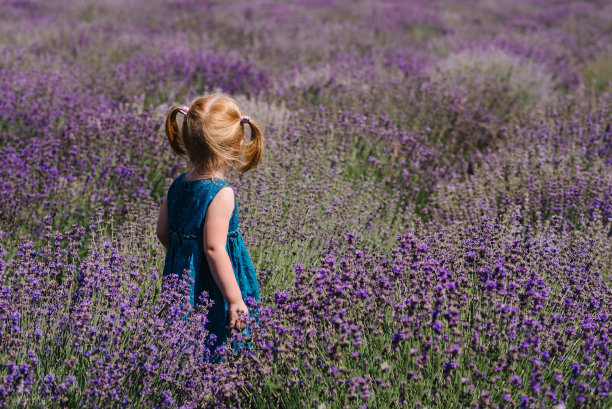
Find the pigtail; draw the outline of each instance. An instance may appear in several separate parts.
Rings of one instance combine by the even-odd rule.
[[[167,116],[165,124],[165,129],[166,135],[171,146],[174,152],[181,156],[185,156],[187,152],[184,143],[182,132],[179,130],[177,120],[177,114],[182,111],[182,107],[178,106],[173,106],[170,110]]]
[[[263,149],[263,136],[259,126],[254,120],[250,119],[243,125],[249,124],[251,131],[251,138],[245,149],[243,154],[245,159],[243,163],[244,163],[240,170],[243,173],[255,167],[260,161]]]

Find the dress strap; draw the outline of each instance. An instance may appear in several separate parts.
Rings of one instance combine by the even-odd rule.
[[[205,221],[206,212],[210,204],[222,188],[228,187],[233,188],[229,183],[221,179],[215,179],[214,181],[210,180],[206,183],[207,187],[205,204],[201,208],[198,215],[197,220],[199,220],[200,226],[199,232],[200,231]],[[234,194],[234,210],[230,219],[228,237],[237,236],[240,232],[238,224],[236,196]]]

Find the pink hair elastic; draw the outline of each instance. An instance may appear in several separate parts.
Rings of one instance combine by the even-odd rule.
[[[240,122],[241,123],[246,123],[250,121],[250,116],[244,115],[246,116],[242,116],[242,118]]]
[[[184,115],[187,115],[189,111],[189,107],[187,106],[182,106],[180,110]]]

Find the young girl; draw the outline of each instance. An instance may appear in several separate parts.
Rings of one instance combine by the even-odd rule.
[[[249,329],[244,320],[239,318],[239,313],[256,318],[256,311],[249,312],[245,301],[249,297],[260,301],[260,293],[255,270],[242,237],[238,221],[238,209],[233,189],[223,178],[230,167],[244,173],[256,166],[260,159],[263,147],[263,137],[258,124],[247,116],[243,116],[235,100],[225,93],[216,93],[196,98],[189,107],[177,106],[171,108],[165,122],[165,130],[172,149],[179,155],[186,157],[190,163],[191,170],[178,176],[171,185],[161,208],[157,224],[157,237],[167,250],[163,275],[176,274],[182,276],[184,271],[194,280],[190,293],[190,302],[192,306],[198,303],[202,291],[206,291],[214,303],[208,312],[206,328],[211,335],[213,361],[219,360],[216,349],[224,343],[232,330],[244,330],[249,337]],[[250,126],[251,138],[248,143],[244,143],[246,126]],[[176,122],[179,114],[184,116],[181,129]]]

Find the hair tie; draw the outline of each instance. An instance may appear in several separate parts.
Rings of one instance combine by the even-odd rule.
[[[249,122],[250,124],[250,116],[244,115],[246,116],[242,116],[242,118],[240,122],[240,123],[244,123]]]
[[[179,111],[185,115],[187,115],[189,111],[190,108],[186,106],[182,106]]]

